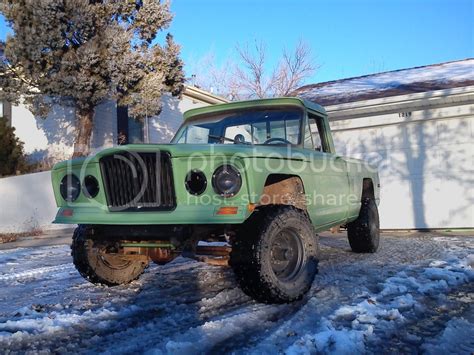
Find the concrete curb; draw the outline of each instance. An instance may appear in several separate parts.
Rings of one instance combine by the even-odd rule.
[[[9,242],[0,244],[0,250],[5,250],[18,248],[37,247],[59,245],[67,245],[71,244],[72,236],[74,228],[68,228],[62,229],[50,230],[46,231],[40,235],[36,236],[31,236],[21,237],[17,240],[13,242]]]

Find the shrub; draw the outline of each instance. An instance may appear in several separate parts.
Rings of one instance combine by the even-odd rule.
[[[23,149],[23,143],[14,135],[15,128],[8,126],[6,119],[0,119],[0,176],[5,176],[14,175],[18,173],[24,173],[29,171],[29,166],[26,160]]]

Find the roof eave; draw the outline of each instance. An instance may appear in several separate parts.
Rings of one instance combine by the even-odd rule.
[[[448,104],[474,101],[474,86],[461,87],[417,93],[364,100],[325,106],[331,120],[346,119],[350,117],[356,117],[366,115],[372,115],[376,113],[383,113],[400,110],[414,110],[429,107],[439,106]]]
[[[224,98],[210,93],[206,91],[193,86],[191,86],[185,85],[185,90],[184,88],[183,96],[185,96],[198,101],[205,103],[214,105],[215,104],[219,104],[226,103],[230,102],[228,100]]]

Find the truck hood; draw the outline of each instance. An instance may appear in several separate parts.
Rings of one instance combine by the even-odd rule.
[[[122,151],[150,152],[163,151],[169,152],[173,158],[186,157],[198,155],[204,156],[219,155],[233,156],[238,155],[244,157],[266,157],[270,156],[285,158],[297,159],[302,160],[302,157],[308,155],[308,151],[300,148],[271,145],[266,146],[256,145],[232,144],[134,144],[106,149],[96,154],[95,159],[99,160],[101,157]]]
[[[54,169],[60,169],[69,166],[75,166],[84,164],[84,162],[91,163],[98,163],[101,157],[125,151],[140,152],[149,152],[166,151],[170,153],[173,158],[181,158],[193,156],[211,156],[216,155],[235,156],[239,156],[247,158],[261,158],[265,157],[296,160],[309,160],[312,155],[318,155],[323,153],[297,147],[270,145],[263,146],[259,145],[229,144],[133,144],[129,145],[119,146],[102,150],[92,156],[85,158],[80,158],[62,162],[55,165]]]

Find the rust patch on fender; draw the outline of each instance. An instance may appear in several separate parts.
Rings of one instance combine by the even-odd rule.
[[[276,178],[275,181],[270,180],[264,188],[263,192],[258,205],[269,205],[273,204],[280,205],[290,205],[303,210],[306,210],[306,204],[303,183],[299,177],[286,177],[288,178],[280,179]]]

